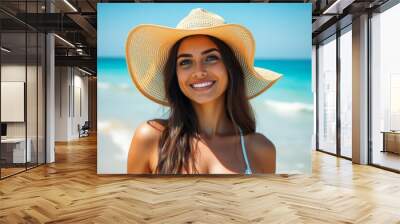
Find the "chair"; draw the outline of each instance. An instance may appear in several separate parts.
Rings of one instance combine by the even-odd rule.
[[[90,127],[89,121],[85,121],[84,125],[80,127],[80,125],[78,124],[79,138],[82,137],[87,137],[89,135],[89,131]]]

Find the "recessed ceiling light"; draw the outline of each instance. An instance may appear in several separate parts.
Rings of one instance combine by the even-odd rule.
[[[75,48],[75,45],[74,45],[65,39],[60,36],[56,34],[53,35],[68,45],[74,48]]]
[[[4,47],[1,47],[1,51],[3,51],[7,53],[10,53],[12,51]]]
[[[64,1],[73,11],[78,12],[78,10],[69,2],[67,1],[69,0],[64,0]]]
[[[85,70],[78,67],[78,71],[79,70],[84,73],[91,76],[93,74]]]
[[[326,15],[329,14],[342,14],[344,9],[353,3],[356,0],[336,0],[325,10],[324,11],[322,14]]]

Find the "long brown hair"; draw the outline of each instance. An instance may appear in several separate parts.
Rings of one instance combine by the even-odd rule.
[[[178,49],[181,43],[185,38],[177,41],[171,49],[164,70],[164,85],[166,96],[170,107],[167,125],[163,132],[159,142],[158,157],[158,161],[156,173],[165,174],[180,174],[184,168],[187,173],[191,172],[198,173],[194,164],[193,141],[199,135],[198,122],[196,114],[190,100],[184,95],[179,86],[176,69],[176,65]],[[208,36],[217,46],[221,52],[222,58],[228,73],[228,85],[225,94],[225,99],[226,113],[228,118],[235,126],[240,128],[244,134],[255,133],[255,120],[252,108],[246,96],[246,92],[244,80],[244,74],[238,61],[230,47],[222,41],[212,36]]]

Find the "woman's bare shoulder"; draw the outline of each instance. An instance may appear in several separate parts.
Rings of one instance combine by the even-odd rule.
[[[136,129],[133,137],[132,140],[131,149],[133,145],[134,146],[142,146],[138,148],[148,148],[149,146],[153,146],[157,143],[158,143],[160,137],[167,124],[166,120],[157,119],[153,119],[142,123]]]
[[[167,124],[167,122],[166,120],[158,119],[155,119],[147,121],[139,125],[135,131],[135,136],[145,139],[150,140],[152,139],[160,136],[164,130]]]
[[[257,168],[255,172],[270,173],[275,173],[276,161],[276,150],[274,145],[267,137],[260,133],[253,133],[246,136],[246,145],[251,156],[252,160],[253,167]]]
[[[158,143],[163,131],[167,124],[165,120],[160,120],[151,120],[144,122],[137,127],[133,136],[130,147],[128,157],[128,173],[150,173],[153,169],[156,162]]]
[[[247,140],[247,144],[251,145],[251,146],[255,151],[259,151],[261,153],[270,153],[273,151],[275,151],[275,147],[274,145],[267,137],[260,133],[255,133],[252,133],[246,136]]]

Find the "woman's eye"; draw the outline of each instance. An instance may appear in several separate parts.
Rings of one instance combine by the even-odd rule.
[[[208,57],[207,55],[206,62],[211,62],[215,61],[219,59],[220,58],[214,55],[209,55]]]
[[[179,62],[179,65],[186,65],[190,64],[190,60],[183,60]]]
[[[183,60],[179,62],[179,66],[186,66],[191,64],[191,61],[187,59]]]

